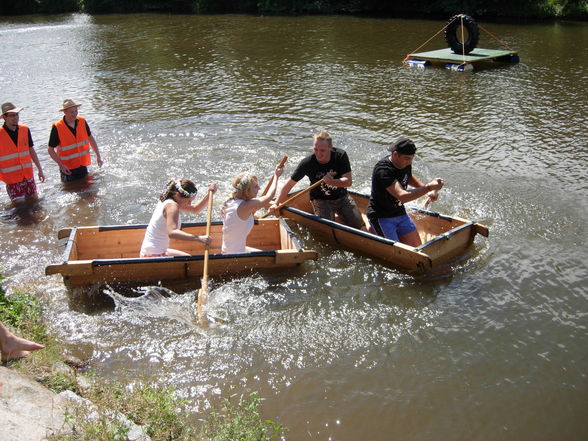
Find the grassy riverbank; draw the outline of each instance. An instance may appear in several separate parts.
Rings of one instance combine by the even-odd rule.
[[[72,360],[64,358],[59,342],[47,330],[44,324],[41,305],[33,295],[17,291],[8,296],[0,286],[0,320],[15,334],[45,345],[45,349],[33,353],[24,359],[8,362],[7,366],[32,378],[57,393],[70,390],[93,403],[94,416],[89,419],[87,410],[82,407],[69,409],[68,420],[72,428],[70,433],[51,436],[49,441],[82,440],[95,441],[123,439],[130,428],[121,420],[113,417],[115,411],[137,424],[143,426],[152,440],[221,440],[262,441],[278,438],[286,429],[279,424],[262,418],[260,408],[262,400],[256,393],[221,398],[205,418],[196,423],[194,416],[184,410],[185,401],[177,397],[173,389],[158,386],[148,379],[133,378],[131,382],[121,380],[113,382],[84,371],[83,362],[75,366]]]
[[[82,11],[92,14],[144,12],[163,12],[196,14],[219,13],[243,13],[261,15],[341,14],[364,14],[402,18],[413,17],[449,18],[457,13],[466,13],[478,19],[503,19],[514,18],[537,19],[588,19],[588,0],[495,0],[491,2],[484,0],[415,0],[411,2],[396,0],[287,0],[152,0],[148,1],[136,0],[23,0],[19,2],[4,2],[0,8],[0,15],[73,12]]]

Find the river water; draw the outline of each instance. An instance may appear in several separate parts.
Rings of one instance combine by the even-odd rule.
[[[579,440],[588,438],[587,254],[586,249],[588,127],[588,27],[587,23],[487,24],[483,26],[519,52],[522,63],[465,73],[404,68],[400,61],[443,27],[443,22],[345,17],[285,17],[131,15],[1,17],[2,62],[0,66],[1,99],[22,106],[21,123],[29,125],[48,180],[39,185],[42,201],[31,207],[13,208],[3,190],[0,195],[1,262],[7,288],[36,291],[42,300],[50,326],[63,342],[65,351],[90,360],[98,374],[131,382],[144,377],[176,388],[197,418],[221,395],[258,391],[264,398],[263,415],[288,426],[287,440]],[[414,276],[374,264],[371,260],[315,241],[304,229],[299,231],[307,247],[319,250],[320,260],[280,274],[256,274],[236,280],[212,281],[210,308],[222,321],[205,331],[195,328],[187,311],[194,291],[148,302],[119,299],[117,307],[80,305],[69,298],[59,276],[44,277],[45,265],[60,261],[62,250],[55,233],[66,226],[146,223],[165,183],[172,177],[191,177],[202,189],[208,180],[220,184],[214,215],[228,194],[231,177],[246,169],[266,179],[283,154],[291,156],[285,173],[310,151],[312,133],[327,129],[352,159],[354,190],[368,192],[372,165],[385,154],[385,144],[402,135],[413,137],[419,149],[413,170],[424,179],[443,176],[447,184],[433,209],[488,224],[491,237],[478,239],[467,256],[442,275]],[[102,151],[104,168],[91,167],[91,179],[84,185],[64,188],[46,151],[51,122],[58,119],[63,98],[78,100]],[[483,32],[480,47],[501,47]],[[441,36],[423,50],[445,47]]]

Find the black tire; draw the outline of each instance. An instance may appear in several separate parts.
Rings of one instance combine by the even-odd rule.
[[[445,29],[445,40],[454,53],[459,54],[468,54],[474,50],[479,40],[479,29],[477,24],[473,18],[465,14],[459,14],[452,17],[449,21]],[[458,30],[462,24],[462,21],[464,27],[467,32],[464,34],[465,42],[461,43],[461,30],[458,37]]]

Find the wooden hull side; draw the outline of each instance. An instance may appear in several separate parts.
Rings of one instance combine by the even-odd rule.
[[[203,260],[188,260],[182,261],[175,257],[168,258],[155,258],[149,262],[145,259],[120,259],[115,261],[109,260],[79,261],[66,264],[59,270],[68,286],[72,288],[82,287],[99,283],[138,282],[177,281],[201,277],[203,272]],[[249,254],[245,256],[209,255],[209,276],[214,276],[243,273],[255,269],[273,268],[294,266],[298,263],[286,264],[277,264],[275,252],[261,252],[260,255],[254,256]]]
[[[46,275],[61,273],[68,288],[75,288],[99,283],[164,281],[179,280],[201,277],[203,272],[203,244],[194,242],[171,241],[169,245],[195,254],[190,256],[146,258],[137,257],[146,226],[86,227],[75,228],[59,232],[58,236],[65,237],[70,232],[63,263],[46,267]],[[249,253],[224,255],[220,253],[222,228],[222,223],[216,222],[210,233],[213,237],[209,259],[209,276],[236,274],[258,269],[293,267],[318,256],[316,251],[303,249],[295,236],[284,221],[276,219],[266,219],[255,224],[247,244],[261,250]],[[205,234],[205,224],[191,224],[182,229],[193,234]]]
[[[488,227],[459,218],[446,216],[433,212],[417,209],[407,211],[415,223],[423,244],[416,248],[399,243],[334,222],[315,216],[307,194],[293,200],[291,205],[283,208],[281,215],[309,228],[317,239],[338,245],[367,256],[382,260],[395,266],[410,270],[421,270],[448,263],[454,260],[468,248],[473,242],[476,234],[488,235]],[[365,219],[365,213],[369,200],[368,196],[349,191]]]
[[[282,212],[283,216],[288,218],[310,229],[315,237],[320,240],[339,246],[366,256],[373,257],[399,267],[409,270],[414,270],[431,268],[433,263],[427,255],[403,244],[396,242],[334,222],[330,221],[291,207],[285,207]]]

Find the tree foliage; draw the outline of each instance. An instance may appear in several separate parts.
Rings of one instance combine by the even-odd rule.
[[[20,0],[0,2],[0,14],[5,15],[20,14],[69,12],[81,10],[92,14],[111,13],[156,12],[187,13],[205,14],[210,13],[242,13],[270,15],[321,14],[359,14],[382,15],[392,17],[449,17],[457,13],[465,13],[478,18],[501,18],[505,17],[538,18],[567,18],[588,19],[588,0],[413,0],[409,3],[405,0]]]
[[[0,15],[14,15],[40,13],[54,13],[75,12],[80,10],[81,6],[80,0],[20,0],[16,1],[0,1]]]

